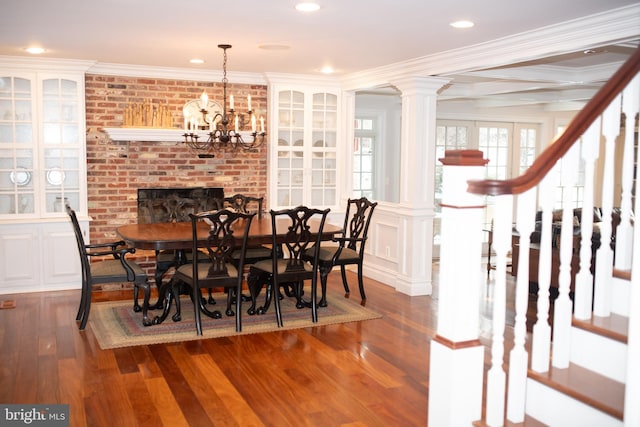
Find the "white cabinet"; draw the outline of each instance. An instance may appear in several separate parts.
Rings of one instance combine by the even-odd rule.
[[[89,66],[83,62],[58,63],[22,60],[19,64],[11,62],[16,59],[0,57],[0,255],[2,259],[0,267],[0,293],[21,292],[78,287],[80,282],[79,260],[72,227],[64,209],[67,202],[77,211],[87,232],[87,207],[84,73]]]
[[[314,86],[293,88],[282,85],[274,85],[270,87],[271,95],[272,128],[277,140],[272,146],[271,165],[270,206],[275,209],[287,208],[302,205],[321,208],[334,207],[339,203],[337,191],[338,180],[337,171],[339,100],[339,91],[320,89]]]

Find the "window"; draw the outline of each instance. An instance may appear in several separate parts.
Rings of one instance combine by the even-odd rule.
[[[460,149],[477,149],[483,151],[483,157],[489,159],[486,169],[485,178],[490,179],[508,179],[519,175],[531,165],[536,156],[539,136],[539,125],[535,124],[514,123],[438,120],[436,130],[435,198],[436,217],[434,221],[434,244],[439,244],[440,236],[440,204],[442,196],[442,165],[438,159],[444,157],[445,150]],[[493,208],[490,197],[486,199],[487,204],[484,214],[484,221],[487,228],[493,219]]]
[[[582,206],[584,191],[584,180],[585,176],[584,161],[582,161],[582,142],[579,143],[578,159],[579,157],[577,174],[575,182],[568,185],[562,181],[562,177],[563,161],[574,161],[576,160],[566,155],[558,162],[555,169],[556,173],[556,192],[554,205],[554,209],[563,209],[564,200],[564,196],[567,192],[570,193],[570,208],[576,208]],[[559,136],[564,130],[564,126],[558,126],[556,130]]]
[[[374,200],[398,203],[400,195],[400,169],[401,99],[399,93],[393,88],[386,88],[376,91],[369,91],[365,93],[357,93],[355,98],[354,133],[353,145],[350,151],[352,166],[351,177],[351,194],[355,197],[364,196]]]
[[[374,152],[376,133],[375,118],[355,118],[355,134],[353,152],[353,197],[362,197],[373,198],[375,193],[373,178]]]

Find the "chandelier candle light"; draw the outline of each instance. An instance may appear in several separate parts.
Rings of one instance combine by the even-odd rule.
[[[202,117],[191,116],[187,108],[184,109],[184,142],[189,148],[205,153],[198,157],[214,157],[212,151],[229,149],[234,152],[238,147],[247,150],[259,147],[264,141],[266,134],[264,130],[264,118],[260,116],[260,132],[257,131],[256,117],[253,113],[251,103],[251,94],[247,98],[247,113],[250,117],[251,131],[246,140],[240,133],[241,122],[245,121],[240,119],[240,114],[235,111],[233,94],[229,96],[229,106],[227,111],[227,50],[233,46],[226,44],[219,44],[219,48],[223,49],[223,102],[222,111],[211,115],[207,109],[209,105],[209,98],[204,90],[200,98],[200,112]],[[208,139],[200,141],[197,130],[209,130]],[[229,127],[233,122],[233,129]]]

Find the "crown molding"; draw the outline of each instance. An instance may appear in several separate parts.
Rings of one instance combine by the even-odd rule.
[[[220,82],[224,76],[222,70],[198,70],[186,68],[158,67],[110,63],[96,63],[86,72],[93,74],[163,79],[176,80],[182,80],[208,82]],[[267,85],[267,82],[262,74],[232,71],[228,73],[229,84],[242,84]]]
[[[94,61],[79,60],[67,59],[35,58],[31,58],[19,56],[0,56],[0,67],[5,68],[35,71],[70,72],[85,72],[97,62]]]
[[[405,76],[436,76],[501,66],[505,65],[588,48],[594,48],[613,43],[627,43],[640,38],[640,3],[612,10],[486,42],[447,51],[350,74],[342,79],[343,90],[353,90],[361,88],[382,86]]]
[[[295,85],[306,86],[313,84],[321,85],[324,87],[334,87],[338,89],[340,88],[340,83],[337,78],[328,76],[320,76],[308,74],[300,74],[278,73],[269,72],[264,74],[266,80],[270,85],[284,84],[288,86],[297,86]]]

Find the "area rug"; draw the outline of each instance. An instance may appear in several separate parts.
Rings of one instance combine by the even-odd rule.
[[[282,329],[277,327],[273,304],[265,315],[252,315],[245,314],[250,303],[243,303],[242,332],[237,333],[235,329],[235,316],[225,316],[226,298],[223,293],[213,295],[218,303],[214,307],[223,313],[222,319],[213,319],[202,315],[203,335],[199,337],[196,333],[193,306],[188,296],[181,296],[182,321],[175,322],[170,318],[175,312],[175,305],[172,306],[170,314],[162,324],[146,327],[142,326],[142,315],[133,311],[131,300],[93,303],[89,322],[99,344],[102,349],[175,342],[222,337],[234,335],[262,333],[280,330],[287,330],[375,319],[383,316],[360,305],[358,301],[345,298],[341,295],[327,295],[328,306],[318,308],[318,323],[312,323],[310,309],[296,309],[294,298],[284,298],[281,302],[283,325]],[[149,311],[150,317],[162,314],[159,310]]]

